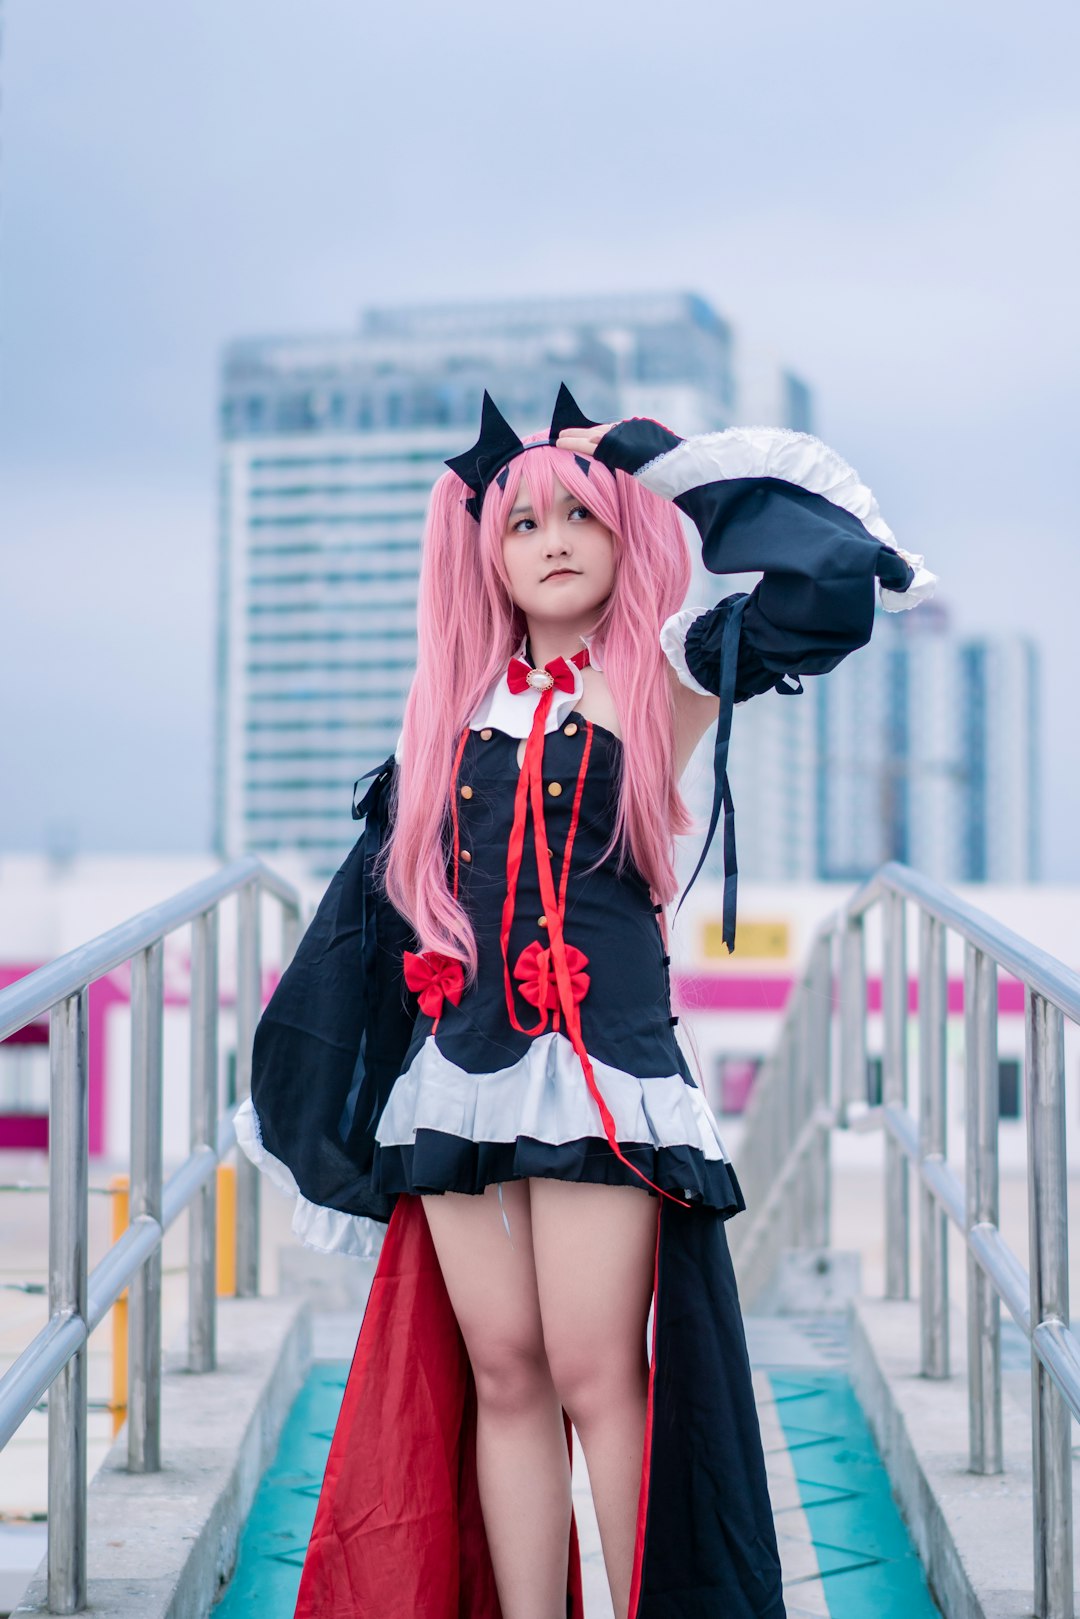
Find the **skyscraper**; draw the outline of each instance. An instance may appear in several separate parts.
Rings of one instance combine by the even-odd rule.
[[[1025,882],[1038,876],[1038,663],[1035,645],[1021,636],[957,637],[942,606],[931,601],[914,613],[878,614],[871,642],[822,679],[807,679],[803,696],[757,698],[735,713],[731,772],[738,815],[741,871],[751,880],[861,880],[887,859],[898,859],[941,881]]]
[[[566,380],[585,411],[600,421],[641,414],[672,422],[685,434],[722,428],[734,421],[737,393],[732,329],[707,303],[691,294],[556,299],[368,310],[355,336],[250,340],[233,343],[225,353],[222,380],[217,791],[217,839],[220,852],[298,850],[317,873],[331,873],[349,845],[348,797],[353,779],[393,751],[415,662],[415,612],[420,542],[427,498],[444,460],[473,442],[485,386],[519,432],[547,425],[559,381]],[[777,368],[769,394],[784,425],[807,426],[811,401],[805,382]],[[717,584],[698,563],[691,601],[715,601]],[[692,807],[704,815],[710,799],[701,781]]]

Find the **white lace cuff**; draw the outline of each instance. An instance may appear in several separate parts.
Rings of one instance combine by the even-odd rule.
[[[660,628],[659,637],[662,650],[675,671],[681,684],[700,695],[715,696],[699,683],[690,672],[685,655],[685,639],[690,626],[706,610],[692,607],[683,609],[667,618]]]
[[[879,584],[879,599],[885,611],[896,612],[910,609],[933,596],[939,582],[938,576],[925,568],[923,555],[909,553],[894,543],[893,547],[901,557],[913,570],[915,576],[907,591],[899,592],[886,589]]]
[[[338,1253],[363,1258],[371,1257],[377,1253],[381,1236],[378,1223],[369,1218],[315,1204],[302,1195],[288,1166],[271,1154],[264,1146],[257,1112],[248,1096],[233,1115],[238,1146],[280,1192],[295,1199],[292,1226],[293,1232],[305,1246],[324,1253]]]

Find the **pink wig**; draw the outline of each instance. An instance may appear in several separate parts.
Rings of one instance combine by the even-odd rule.
[[[627,476],[591,460],[587,476],[569,452],[543,446],[511,460],[505,488],[488,487],[479,525],[465,512],[466,485],[450,471],[434,485],[423,542],[418,603],[418,663],[405,710],[390,850],[381,859],[387,894],[418,935],[420,946],[462,959],[470,979],[476,972],[476,943],[466,912],[450,891],[447,873],[449,788],[456,743],[485,694],[517,649],[528,626],[512,598],[501,554],[505,529],[523,477],[539,522],[546,520],[557,480],[615,536],[613,591],[599,611],[594,640],[619,718],[626,767],[621,773],[615,831],[605,856],[618,844],[620,868],[631,859],[660,902],[667,903],[676,891],[673,839],[692,825],[675,779],[674,710],[665,659],[657,638],[661,622],[682,605],[690,580],[689,550],[675,509]]]

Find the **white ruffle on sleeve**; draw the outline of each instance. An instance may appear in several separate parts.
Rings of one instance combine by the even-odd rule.
[[[279,1191],[295,1200],[292,1221],[292,1231],[305,1246],[320,1252],[344,1254],[365,1259],[376,1254],[381,1236],[378,1223],[370,1218],[315,1204],[302,1195],[288,1166],[269,1152],[264,1145],[257,1113],[249,1096],[241,1103],[234,1116],[237,1144],[251,1162],[259,1168]]]
[[[688,667],[685,654],[685,639],[691,624],[702,615],[703,609],[690,607],[683,609],[667,618],[660,628],[659,637],[661,648],[675,671],[680,683],[689,689],[704,696],[714,696],[694,678]]]
[[[641,468],[635,475],[646,487],[665,498],[674,499],[688,490],[713,481],[749,478],[775,478],[820,495],[858,518],[870,535],[895,548],[893,533],[882,517],[876,499],[851,466],[815,435],[784,428],[756,426],[736,427],[688,438]]]
[[[905,562],[913,569],[915,577],[906,591],[898,592],[886,589],[879,584],[879,599],[884,610],[894,612],[908,610],[933,596],[939,582],[938,576],[925,568],[923,556],[905,551],[894,543],[893,547]]]
[[[775,478],[819,495],[859,519],[867,533],[893,549],[913,568],[916,576],[906,593],[879,588],[881,607],[890,612],[908,610],[934,595],[939,578],[923,566],[923,556],[914,556],[897,545],[891,529],[882,517],[876,498],[854,470],[843,458],[814,435],[785,428],[755,426],[731,428],[688,438],[640,468],[635,476],[644,486],[665,498],[674,499],[688,490],[713,481],[748,478]]]

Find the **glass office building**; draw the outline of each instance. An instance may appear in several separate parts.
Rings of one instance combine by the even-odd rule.
[[[872,640],[822,680],[806,679],[803,697],[756,699],[735,714],[731,769],[738,815],[741,869],[751,881],[859,881],[888,859],[900,860],[943,882],[1025,883],[1039,876],[1039,668],[1036,646],[1018,634],[976,638],[954,634],[945,610],[933,600],[912,613],[878,614]]]
[[[641,413],[674,423],[684,434],[722,428],[736,420],[738,393],[732,329],[704,300],[690,294],[556,299],[368,310],[354,336],[241,340],[226,349],[222,374],[216,842],[221,853],[297,851],[319,875],[335,870],[356,832],[348,810],[353,780],[393,752],[415,659],[415,611],[421,534],[428,495],[446,457],[458,453],[474,439],[485,386],[520,433],[547,426],[559,381],[566,380],[585,412],[599,421]],[[790,372],[775,370],[777,425],[808,425],[810,390]],[[717,582],[698,565],[691,600],[714,601]],[[696,813],[707,813],[704,774],[690,790]]]

